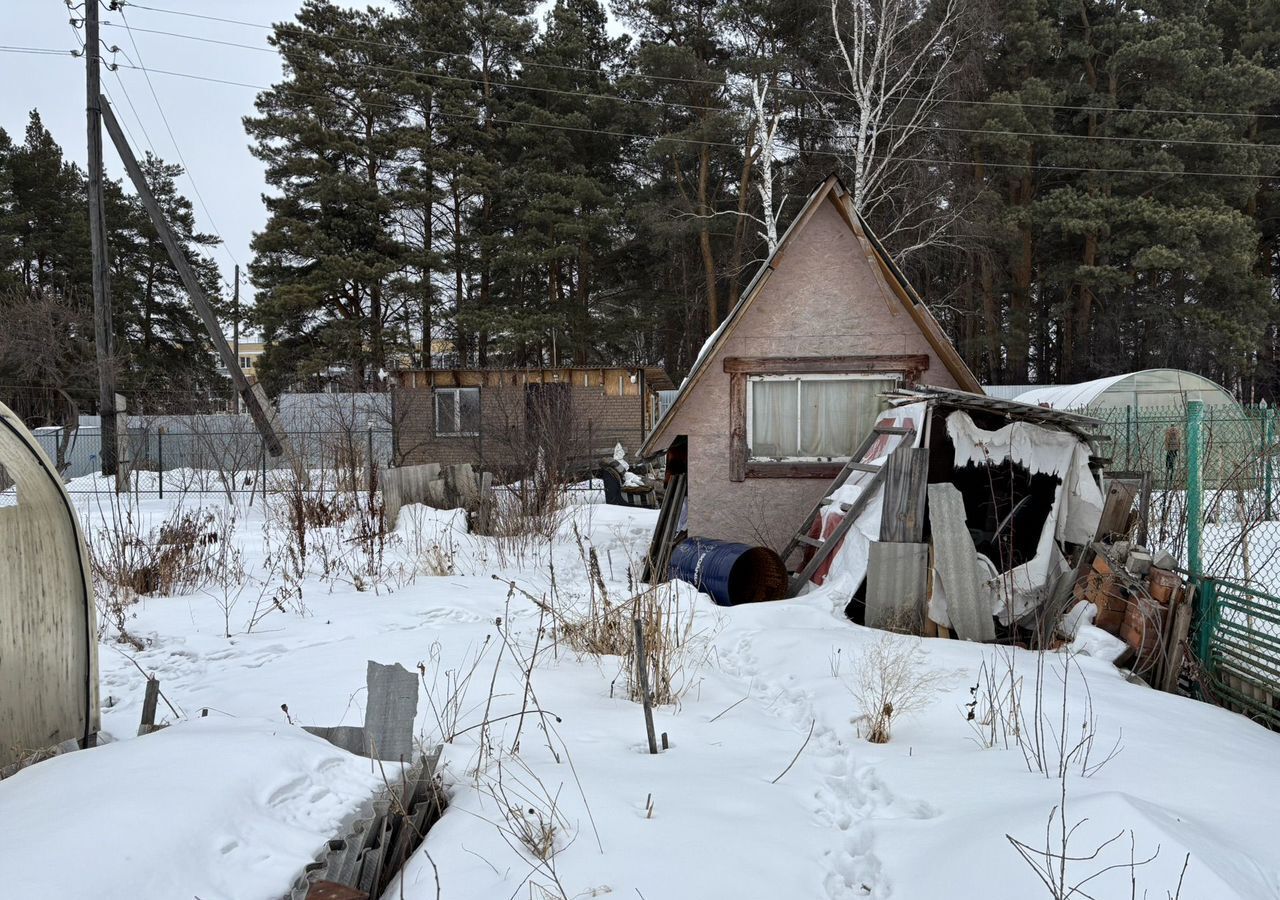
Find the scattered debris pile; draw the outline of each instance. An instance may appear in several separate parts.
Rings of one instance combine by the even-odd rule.
[[[1164,551],[1154,553],[1126,541],[1100,542],[1089,545],[1091,557],[1071,589],[1075,603],[1057,626],[1062,635],[1130,670],[1157,688],[1176,691],[1192,616],[1194,587],[1180,575],[1176,558]],[[1096,634],[1084,630],[1090,627],[1116,638],[1113,648],[1098,647]]]
[[[1086,416],[958,391],[923,387],[891,391],[885,411],[779,554],[790,577],[785,592],[735,598],[724,589],[714,599],[725,604],[797,595],[827,584],[848,594],[847,615],[857,623],[900,632],[1037,648],[1071,646],[1080,652],[1109,659],[1158,687],[1176,689],[1191,612],[1191,592],[1172,557],[1145,550],[1144,513],[1150,502],[1150,476],[1143,473],[1104,477],[1098,421]],[[686,490],[683,480],[668,493],[649,554],[654,570],[710,590],[699,550],[724,543],[685,535],[679,523]],[[752,548],[734,544],[739,555]]]

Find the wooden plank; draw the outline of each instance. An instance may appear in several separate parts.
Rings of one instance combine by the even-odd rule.
[[[1141,486],[1140,481],[1128,479],[1109,479],[1104,506],[1095,534],[1095,541],[1107,540],[1113,535],[1127,534],[1128,518],[1136,496]]]
[[[1195,585],[1189,585],[1183,593],[1172,618],[1173,623],[1166,647],[1165,657],[1166,663],[1158,687],[1165,692],[1176,693],[1184,656],[1184,644],[1189,634],[1194,608]]]
[[[919,634],[923,625],[929,545],[924,543],[899,543],[875,542],[870,545],[867,571],[866,612],[865,624],[869,627]]]
[[[145,735],[155,730],[155,723],[159,693],[159,683],[157,678],[153,675],[148,678],[145,688],[144,699],[138,735]]]
[[[849,374],[869,372],[919,374],[929,369],[930,357],[925,354],[878,354],[817,357],[730,357],[723,361],[724,372],[732,374]]]
[[[841,463],[801,463],[745,462],[744,469],[745,476],[751,478],[803,478],[831,480],[839,476],[846,467]],[[741,477],[733,478],[734,462],[731,456],[730,464],[731,480],[742,481]]]
[[[730,481],[741,482],[746,476],[748,448],[746,428],[746,374],[736,373],[730,375],[729,396],[729,461]]]
[[[965,511],[960,491],[949,482],[928,485],[928,503],[936,566],[947,599],[948,617],[958,637],[965,640],[988,641],[996,638],[993,617],[979,582],[976,560],[977,552],[966,524]]]
[[[903,442],[890,456],[886,464],[886,477],[879,540],[886,542],[919,543],[923,538],[929,453],[927,448],[914,448]]]

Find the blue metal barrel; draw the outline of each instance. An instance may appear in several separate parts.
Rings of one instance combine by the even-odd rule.
[[[785,565],[777,553],[768,548],[696,537],[684,540],[673,549],[668,577],[685,581],[711,596],[718,605],[726,606],[780,599],[786,596],[788,583]]]

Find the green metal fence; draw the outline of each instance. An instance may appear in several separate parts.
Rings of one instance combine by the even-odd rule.
[[[1172,407],[1120,407],[1090,408],[1083,411],[1102,422],[1101,433],[1105,436],[1104,451],[1111,461],[1108,468],[1127,471],[1147,470],[1153,474],[1157,486],[1177,489],[1186,484],[1189,447],[1187,436],[1187,411],[1196,401],[1190,401],[1187,405]],[[1274,462],[1272,453],[1276,448],[1276,411],[1265,406],[1202,406],[1202,477],[1207,486],[1246,486],[1269,491]]]
[[[1198,656],[1215,701],[1280,730],[1280,598],[1220,579],[1206,578],[1200,581],[1199,598]]]
[[[1198,400],[1188,403],[1184,421],[1187,468],[1185,485],[1186,557],[1188,570],[1197,583],[1198,597],[1195,646],[1202,671],[1201,691],[1213,695],[1208,698],[1275,728],[1280,728],[1280,595],[1280,524],[1274,520],[1271,492],[1274,429],[1270,411],[1263,409],[1252,422],[1257,428],[1253,451],[1248,453],[1249,423],[1238,420],[1225,428],[1219,419],[1219,434],[1240,435],[1239,441],[1219,444],[1223,457],[1231,457],[1231,475],[1222,479],[1212,457],[1212,419]]]

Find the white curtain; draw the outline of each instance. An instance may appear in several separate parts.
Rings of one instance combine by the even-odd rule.
[[[771,381],[762,380],[750,382],[752,414],[751,445],[750,456],[758,458],[798,457],[797,415],[798,411],[798,382],[785,380]]]
[[[800,392],[801,420],[799,455],[806,457],[849,457],[871,429],[883,405],[880,395],[891,388],[895,382],[889,379],[825,379],[803,381]]]

